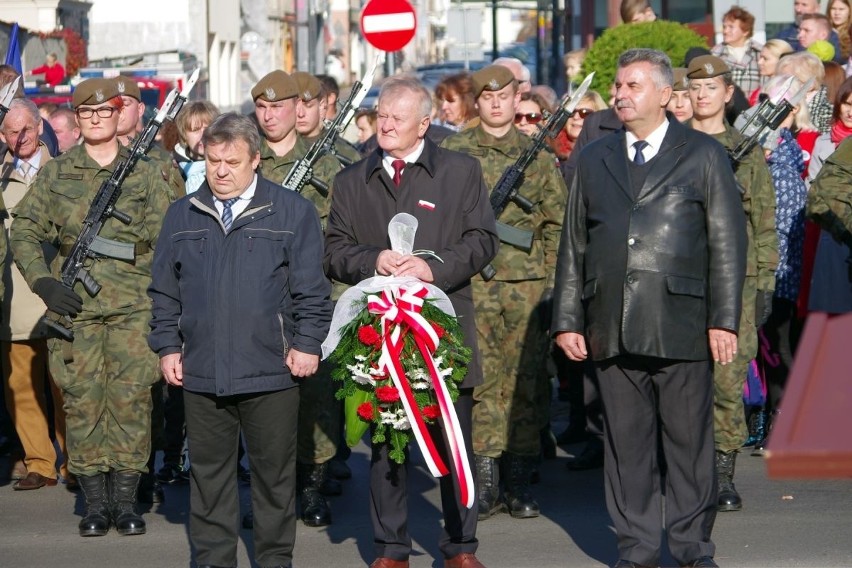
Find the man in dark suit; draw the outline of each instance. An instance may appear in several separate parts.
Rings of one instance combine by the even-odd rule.
[[[437,146],[426,137],[432,104],[429,92],[414,78],[392,78],[383,85],[378,102],[377,140],[380,148],[366,158],[340,172],[335,179],[326,232],[325,270],[329,277],[350,285],[375,275],[414,276],[445,291],[454,306],[468,346],[474,351],[455,406],[469,458],[472,463],[471,425],[474,387],[483,381],[477,343],[470,279],[494,258],[498,245],[495,221],[478,160]],[[407,568],[412,541],[407,531],[406,468],[389,460],[387,443],[373,445],[371,465],[371,514],[377,558],[371,568]],[[444,525],[440,546],[446,568],[479,568],[483,565],[475,558],[477,510],[461,506],[453,472],[440,480]],[[440,259],[400,254],[390,249],[387,227],[391,218],[402,211],[418,219],[414,250],[432,250]],[[443,447],[441,435],[434,441]]]
[[[712,360],[730,364],[735,355],[746,254],[745,222],[736,183],[724,148],[707,136],[686,128],[664,112],[672,92],[672,69],[668,57],[657,50],[635,49],[621,54],[616,79],[616,112],[626,128],[595,142],[584,149],[567,206],[557,271],[553,328],[557,343],[571,360],[594,359],[604,407],[605,431],[605,477],[607,505],[617,533],[620,567],[657,566],[660,560],[660,527],[664,525],[672,557],[682,566],[714,566],[714,546],[710,538],[716,510],[712,410],[713,401]],[[664,519],[657,442],[667,465]]]

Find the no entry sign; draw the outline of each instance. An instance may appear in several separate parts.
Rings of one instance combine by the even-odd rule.
[[[366,41],[378,49],[390,52],[400,50],[414,37],[416,28],[416,16],[413,7],[405,0],[371,0],[364,8],[361,14],[360,25],[362,33]]]

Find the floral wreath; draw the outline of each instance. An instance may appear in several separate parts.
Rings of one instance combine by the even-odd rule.
[[[414,438],[430,471],[434,477],[447,476],[450,472],[428,426],[441,421],[446,439],[446,449],[460,489],[460,502],[471,509],[475,498],[473,478],[462,432],[453,404],[458,398],[458,385],[464,380],[472,351],[465,345],[459,323],[452,313],[452,306],[440,290],[413,278],[377,277],[347,291],[338,302],[329,337],[322,347],[335,365],[331,376],[344,384],[335,395],[345,400],[347,444],[356,445],[371,424],[373,428],[371,440],[374,444],[389,443],[389,458],[400,464],[405,462],[407,445]],[[347,322],[336,326],[334,320]]]

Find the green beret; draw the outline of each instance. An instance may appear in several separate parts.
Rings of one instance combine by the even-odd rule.
[[[689,65],[686,74],[689,79],[705,79],[715,77],[727,73],[731,71],[727,64],[721,58],[711,55],[703,55],[692,59]]]
[[[677,67],[673,69],[673,91],[683,91],[687,90],[687,80],[686,82],[687,68]]]
[[[496,91],[500,90],[509,84],[514,80],[514,76],[508,68],[501,65],[489,65],[473,73],[472,77],[474,98],[478,98],[483,90]]]
[[[306,72],[296,71],[289,76],[296,82],[298,93],[298,97],[305,102],[311,101],[319,96],[322,90],[322,84],[320,80],[314,76]]]
[[[298,85],[292,77],[282,70],[275,70],[264,76],[251,90],[252,99],[256,100],[259,98],[269,102],[273,102],[296,97],[299,93]]]
[[[72,105],[75,109],[82,105],[98,105],[120,95],[116,83],[113,79],[99,78],[91,78],[83,81],[75,88],[72,98]]]
[[[141,101],[141,92],[136,80],[130,77],[119,75],[113,79],[116,83],[118,92],[122,95],[133,97],[138,101]]]

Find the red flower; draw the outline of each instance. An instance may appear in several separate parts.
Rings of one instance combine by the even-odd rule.
[[[422,412],[424,418],[432,420],[436,419],[441,416],[440,408],[436,405],[431,405],[423,407]]]
[[[438,324],[436,323],[431,323],[432,326],[439,340],[440,339],[441,339],[445,334],[446,333],[444,328]]]
[[[373,421],[375,414],[375,410],[372,402],[365,402],[358,406],[357,411],[358,415],[364,420],[369,421]]]
[[[387,386],[383,386],[375,388],[375,393],[378,400],[383,403],[391,403],[399,401],[400,399],[399,393],[395,387]]]
[[[359,340],[364,344],[370,346],[378,346],[381,342],[381,337],[371,325],[364,325],[359,328],[358,335]]]

